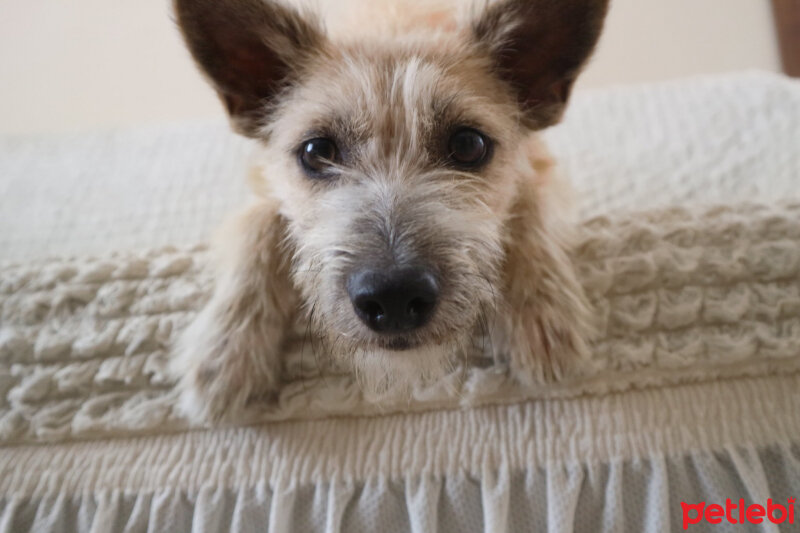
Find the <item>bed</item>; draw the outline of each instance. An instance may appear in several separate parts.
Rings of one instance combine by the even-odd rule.
[[[415,390],[412,400],[375,407],[345,373],[321,373],[301,341],[288,348],[285,385],[277,401],[255,418],[216,429],[193,426],[178,413],[166,364],[169,345],[209,295],[205,241],[211,229],[247,198],[244,178],[250,145],[216,122],[197,122],[49,137],[0,139],[0,532],[54,531],[487,532],[589,532],[710,530],[709,521],[690,525],[681,505],[788,502],[800,493],[800,82],[772,74],[747,72],[647,85],[578,92],[564,122],[545,136],[576,190],[581,223],[574,258],[603,328],[590,357],[563,383],[531,389],[518,386],[501,363],[478,358],[436,383]],[[791,531],[792,524],[740,524],[734,531]]]

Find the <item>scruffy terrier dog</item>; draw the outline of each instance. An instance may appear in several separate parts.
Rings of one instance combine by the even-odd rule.
[[[191,53],[220,96],[237,131],[258,140],[259,155],[252,181],[258,198],[219,237],[220,268],[213,297],[182,337],[172,365],[181,381],[182,404],[193,418],[212,421],[237,414],[255,398],[268,396],[279,387],[284,340],[301,312],[332,358],[349,366],[371,390],[402,388],[441,375],[482,330],[489,330],[492,350],[524,382],[534,384],[557,378],[585,351],[591,315],[567,253],[551,162],[535,133],[559,121],[574,82],[599,37],[609,0],[492,0],[472,6],[462,0],[320,1],[314,10],[273,0],[175,0],[175,14]]]

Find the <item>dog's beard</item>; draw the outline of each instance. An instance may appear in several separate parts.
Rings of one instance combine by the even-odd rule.
[[[408,396],[417,388],[426,386],[454,370],[457,364],[466,360],[471,354],[477,337],[490,338],[493,319],[497,313],[497,273],[492,269],[486,276],[458,270],[450,272],[450,290],[446,292],[431,321],[418,331],[394,334],[382,334],[369,331],[359,320],[346,293],[341,288],[341,283],[335,269],[322,268],[301,277],[315,276],[315,283],[311,286],[305,285],[306,333],[321,341],[315,348],[317,360],[323,364],[327,361],[351,373],[366,394],[376,400],[383,396]]]
[[[416,389],[430,384],[453,370],[456,362],[466,354],[466,348],[471,339],[470,333],[465,333],[439,343],[426,343],[404,350],[393,350],[377,347],[356,347],[347,351],[333,351],[332,355],[342,363],[351,367],[353,375],[366,395],[378,400],[383,397],[408,396]]]

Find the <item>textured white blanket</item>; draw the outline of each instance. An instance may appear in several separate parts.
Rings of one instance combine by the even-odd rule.
[[[644,212],[623,217],[598,217],[584,223],[574,257],[585,288],[596,310],[600,332],[592,353],[569,382],[525,391],[508,374],[502,361],[487,360],[480,352],[491,339],[478,340],[473,361],[435,385],[415,390],[415,401],[384,402],[378,407],[363,399],[351,376],[326,367],[326,358],[299,323],[295,342],[287,356],[286,372],[290,382],[281,393],[277,405],[266,406],[260,421],[417,411],[449,407],[578,395],[717,378],[790,372],[800,369],[800,202],[780,206],[734,205],[696,213],[683,209]],[[166,357],[175,336],[205,302],[210,292],[210,281],[200,268],[205,256],[202,249],[184,250],[167,249],[147,254],[119,254],[101,258],[29,262],[0,269],[0,393],[0,442],[50,441],[171,431],[187,427],[175,409],[175,397],[165,371]]]

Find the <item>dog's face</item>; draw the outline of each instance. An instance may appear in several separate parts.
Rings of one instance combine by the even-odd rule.
[[[464,346],[497,305],[503,289],[504,232],[520,183],[536,178],[530,159],[531,132],[558,121],[577,73],[595,44],[606,8],[605,0],[502,0],[491,5],[460,30],[394,36],[368,41],[333,42],[313,21],[282,5],[260,0],[178,0],[176,10],[191,50],[218,90],[238,131],[264,141],[255,186],[277,202],[286,221],[293,276],[311,320],[333,354],[346,359],[374,386],[382,386],[389,375],[394,383],[436,373]]]
[[[295,259],[295,280],[318,331],[327,337],[329,352],[354,359],[363,377],[374,383],[386,370],[394,382],[423,373],[435,374],[468,338],[476,322],[493,307],[499,283],[498,266],[502,257],[501,234],[504,216],[512,200],[517,172],[510,171],[521,155],[515,151],[524,135],[509,93],[494,77],[488,76],[486,59],[462,53],[454,46],[436,47],[417,42],[375,51],[360,45],[336,49],[336,60],[326,58],[311,68],[311,73],[275,113],[261,173],[280,202],[289,225]]]

